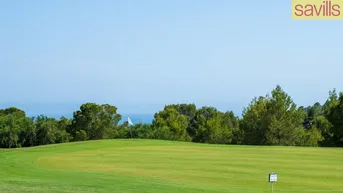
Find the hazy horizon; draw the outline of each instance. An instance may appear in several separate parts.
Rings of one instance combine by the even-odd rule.
[[[332,89],[343,90],[341,78],[342,65],[341,52],[343,26],[331,21],[292,21],[290,2],[276,1],[265,2],[255,1],[248,2],[238,1],[149,1],[113,1],[109,0],[93,1],[84,0],[66,1],[0,1],[0,61],[1,69],[0,84],[4,94],[0,95],[0,108],[10,105],[21,107],[30,114],[53,113],[58,114],[71,113],[79,108],[80,104],[89,102],[114,104],[120,113],[130,113],[149,114],[161,110],[165,104],[186,103],[194,103],[198,106],[213,106],[222,111],[232,110],[238,117],[254,97],[264,96],[279,84],[292,98],[296,104],[306,106],[319,102],[323,103]]]
[[[165,105],[185,103],[190,104],[190,103],[194,104],[199,108],[205,106],[209,106],[214,107],[223,112],[229,111],[233,111],[237,117],[242,117],[243,109],[248,106],[254,97],[265,96],[271,92],[271,90],[276,87],[272,87],[270,91],[264,94],[254,96],[243,105],[239,104],[232,103],[220,104],[214,102],[210,103],[198,103],[190,102],[186,101],[178,103],[159,104],[155,103],[145,104],[121,104],[107,103],[105,102],[100,104],[108,104],[113,105],[117,107],[119,113],[124,116],[136,115],[141,116],[152,116],[163,109]],[[21,109],[25,111],[28,116],[35,116],[43,114],[44,115],[59,118],[63,116],[70,118],[73,116],[73,112],[79,110],[79,108],[82,104],[95,101],[86,101],[81,103],[0,103],[0,108],[16,107]],[[298,107],[302,106],[306,107],[312,105],[317,102],[324,104],[329,95],[329,91],[331,91],[336,88],[333,88],[327,91],[326,95],[319,100],[303,104],[298,103],[290,93],[288,93],[291,97]],[[284,89],[286,92],[288,91]]]

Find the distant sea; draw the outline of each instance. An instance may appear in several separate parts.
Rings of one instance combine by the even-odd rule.
[[[128,120],[128,116],[129,117],[133,124],[141,123],[146,124],[151,124],[154,118],[154,114],[123,114],[122,117],[122,119],[120,123],[124,123],[123,122]]]
[[[79,109],[79,105],[77,104],[28,104],[6,103],[0,103],[0,109],[2,109],[12,107],[16,107],[25,111],[27,116],[30,117],[35,117],[39,115],[43,115],[54,118],[59,119],[63,116],[67,118],[73,118],[73,112]],[[136,112],[128,113],[123,113],[119,112],[122,116],[122,120],[119,122],[122,123],[128,120],[129,116],[134,125],[135,124],[140,123],[147,124],[151,124],[153,120],[154,116],[154,113],[134,113]]]
[[[128,120],[128,116],[129,117],[133,124],[141,123],[146,124],[151,124],[154,118],[154,114],[141,114],[135,113],[137,114],[125,113],[120,113],[122,117],[122,120],[119,122],[120,124]],[[37,110],[33,111],[25,111],[25,109],[22,109],[26,112],[26,116],[29,117],[36,117],[39,115],[45,115],[45,116],[54,118],[59,120],[63,116],[67,118],[73,118],[73,113],[53,113],[45,111],[40,111],[43,113],[37,113]],[[0,105],[0,109],[4,108],[8,108],[8,106],[4,107],[1,107]]]
[[[143,123],[144,124],[151,124],[154,118],[154,114],[121,114],[122,116],[122,120],[118,123],[121,124],[129,119],[127,118],[129,117],[133,124]],[[57,119],[59,119],[63,116],[68,117],[66,118],[71,118],[73,117],[69,115],[62,115],[46,114],[49,117],[53,117]]]

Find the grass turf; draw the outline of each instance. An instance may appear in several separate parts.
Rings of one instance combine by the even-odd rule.
[[[271,187],[268,181],[268,173],[273,172],[278,172],[278,182],[274,184],[275,193],[334,193],[343,192],[343,149],[327,148],[273,147],[212,145],[164,141],[142,140],[103,140],[97,141],[80,142],[10,150],[0,150],[0,193],[28,192],[41,193],[95,193],[99,192],[120,193],[257,193],[270,192]]]

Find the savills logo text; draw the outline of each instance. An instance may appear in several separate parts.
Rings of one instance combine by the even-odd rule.
[[[302,20],[338,20],[343,19],[343,0],[292,0],[292,17],[293,19]]]

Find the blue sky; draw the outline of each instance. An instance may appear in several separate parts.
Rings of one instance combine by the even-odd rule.
[[[341,73],[343,69],[342,49],[343,41],[343,24],[339,21],[295,21],[291,19],[291,1],[278,1],[174,0],[170,1],[134,0],[117,1],[113,0],[72,0],[30,1],[13,0],[0,2],[0,85],[1,89],[0,108],[14,105],[22,108],[31,114],[65,114],[77,109],[84,102],[108,103],[117,106],[121,113],[153,113],[163,108],[164,104],[183,102],[214,106],[223,111],[232,110],[240,116],[244,106],[248,105],[253,97],[268,94],[278,83],[291,95],[296,103],[302,105],[310,105],[317,101],[324,102],[332,88],[342,91]]]

